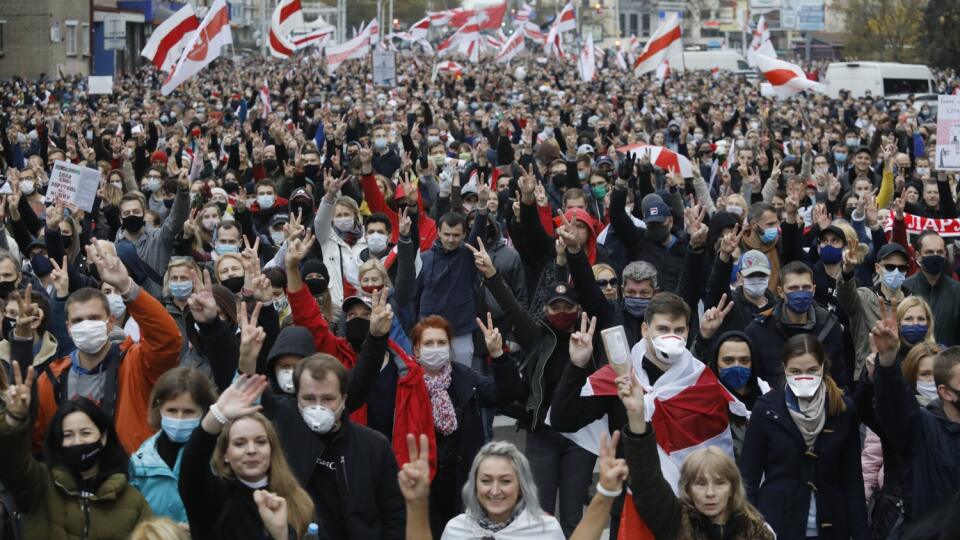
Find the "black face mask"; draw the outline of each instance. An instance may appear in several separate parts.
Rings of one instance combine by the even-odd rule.
[[[217,202],[216,205],[220,211],[221,215],[225,215],[227,208],[227,203],[225,202]]]
[[[361,317],[355,317],[345,323],[345,336],[356,351],[360,350],[365,339],[369,332],[370,325],[370,321]]]
[[[244,282],[244,276],[235,276],[221,280],[221,284],[235,294],[240,292],[242,290]]]
[[[275,170],[278,166],[278,161],[275,159],[264,159],[263,162],[264,167],[269,171]]]
[[[566,181],[566,174],[554,174],[551,178],[554,184],[557,185],[561,185],[565,183]]]
[[[174,199],[164,199],[163,202],[164,206],[168,209],[172,208],[174,201]]]
[[[144,217],[142,216],[130,215],[122,218],[122,225],[124,229],[129,232],[134,233],[138,232],[143,229],[144,225]]]
[[[228,181],[223,184],[224,190],[229,194],[236,194],[239,190],[239,184],[234,181]]]
[[[82,472],[91,469],[99,460],[100,455],[103,449],[103,445],[100,440],[90,443],[65,447],[61,447],[60,456],[62,463],[74,472]]]
[[[5,298],[16,289],[16,281],[0,281],[0,298]]]
[[[323,294],[326,292],[328,283],[326,279],[322,278],[309,278],[304,280],[310,291],[312,296],[318,296]]]
[[[303,167],[303,173],[305,177],[310,178],[319,178],[320,168],[318,165],[307,165]]]
[[[15,328],[17,323],[17,319],[13,317],[9,317],[5,316],[2,321],[2,335],[5,340],[11,341],[11,337]]]
[[[670,231],[666,225],[662,224],[648,224],[646,230],[645,236],[651,241],[657,243],[662,243],[668,238]]]

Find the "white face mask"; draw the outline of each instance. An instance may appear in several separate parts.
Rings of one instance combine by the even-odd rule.
[[[939,397],[936,384],[932,381],[917,381],[916,388],[919,394],[924,397],[931,399],[935,399]]]
[[[221,218],[212,217],[214,218],[204,218],[202,221],[202,225],[205,230],[212,233],[219,223]]]
[[[748,277],[743,279],[743,288],[748,296],[756,298],[763,297],[768,287],[769,277]]]
[[[440,369],[450,361],[450,347],[422,347],[419,357],[419,362],[428,369],[435,371]]]
[[[662,362],[668,364],[672,364],[680,358],[686,349],[686,339],[681,336],[674,334],[665,334],[653,338],[652,343],[656,357]]]
[[[280,246],[285,239],[283,232],[271,232],[270,235],[271,239],[275,246]]]
[[[354,219],[351,217],[341,217],[339,218],[333,218],[333,226],[338,230],[342,232],[348,232],[354,229]]]
[[[33,180],[22,180],[20,183],[20,188],[21,192],[25,195],[29,195],[35,192],[35,185]]]
[[[294,392],[294,369],[282,369],[276,372],[276,378],[279,386],[283,392],[290,394]]]
[[[371,252],[377,254],[383,253],[387,249],[388,243],[388,239],[387,235],[377,232],[367,234],[367,243]]]
[[[126,307],[122,298],[119,294],[113,293],[107,295],[111,313],[117,321],[122,319],[126,311]]]
[[[786,377],[789,387],[797,398],[809,398],[813,396],[821,386],[822,380],[822,375],[789,375]]]
[[[275,195],[257,195],[257,201],[260,208],[265,210],[273,207],[275,200]]]
[[[325,434],[331,431],[335,424],[340,411],[342,407],[335,412],[321,405],[311,405],[301,409],[301,414],[304,421],[311,430],[319,434]]]
[[[69,327],[69,332],[72,339],[79,350],[87,354],[93,354],[99,352],[108,341],[107,321],[84,320]]]

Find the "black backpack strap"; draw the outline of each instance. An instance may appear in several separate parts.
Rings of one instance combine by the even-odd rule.
[[[836,316],[832,314],[830,314],[827,319],[826,323],[817,336],[817,340],[823,343],[837,322],[838,320]]]
[[[46,374],[52,385],[55,403],[59,406],[63,402],[66,391],[70,367],[68,366],[61,372],[59,376],[55,375],[50,367],[50,363],[48,363],[42,367],[45,374]]]
[[[110,360],[106,370],[106,376],[104,381],[103,396],[99,407],[111,417],[115,415],[115,409],[118,393],[118,374],[121,362],[125,353],[125,351],[117,360]]]

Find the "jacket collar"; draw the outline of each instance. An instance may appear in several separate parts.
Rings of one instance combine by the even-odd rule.
[[[94,501],[114,501],[118,499],[123,491],[127,486],[127,477],[122,473],[117,472],[109,475],[100,485],[96,492],[91,494],[86,494],[88,498]],[[64,494],[71,497],[84,497],[85,494],[80,489],[73,475],[67,470],[58,466],[51,467],[50,473],[55,486]]]

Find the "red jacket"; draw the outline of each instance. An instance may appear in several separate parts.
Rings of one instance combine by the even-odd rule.
[[[384,196],[376,182],[376,177],[372,174],[361,177],[361,186],[369,209],[373,212],[379,212],[387,215],[391,223],[391,242],[396,244],[399,236],[399,218],[397,212],[388,206]],[[418,228],[420,239],[420,251],[428,251],[433,245],[437,237],[436,223],[424,210],[422,202],[418,194]]]
[[[398,380],[395,401],[392,446],[399,465],[409,462],[409,454],[406,441],[406,434],[427,434],[429,439],[431,478],[435,475],[437,462],[435,432],[430,398],[423,379],[423,369],[395,342],[388,340],[388,348],[403,361],[407,368],[407,374]],[[313,336],[317,351],[335,356],[349,371],[357,364],[356,355],[346,338],[335,336],[306,286],[294,291],[286,290],[294,324],[308,329]],[[365,405],[350,415],[351,421],[367,426],[367,406]]]

